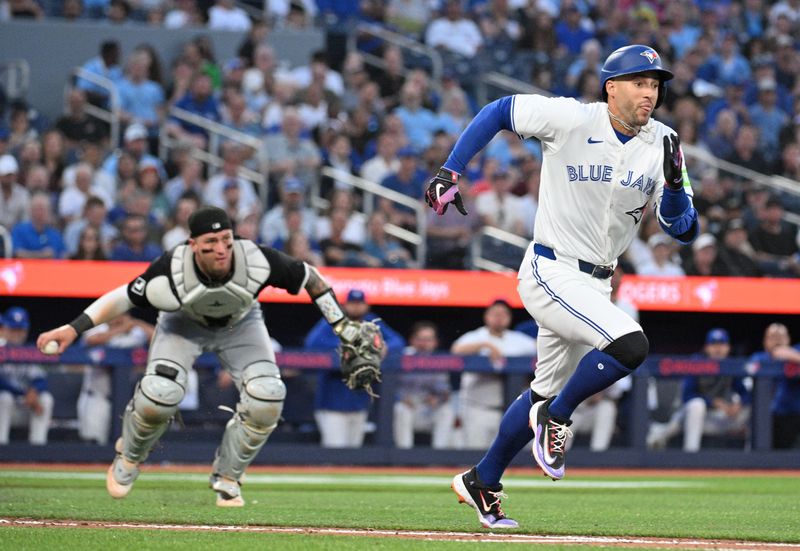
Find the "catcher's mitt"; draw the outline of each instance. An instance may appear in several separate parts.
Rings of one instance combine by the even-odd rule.
[[[375,323],[370,321],[356,321],[345,319],[336,326],[335,331],[341,339],[341,343],[338,349],[340,356],[340,368],[344,376],[343,380],[349,389],[356,390],[364,389],[371,397],[377,397],[372,388],[373,382],[380,382],[380,365],[384,342],[379,326]]]

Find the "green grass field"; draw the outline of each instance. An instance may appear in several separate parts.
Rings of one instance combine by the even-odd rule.
[[[240,509],[221,509],[214,506],[214,494],[208,488],[205,474],[143,471],[131,494],[125,500],[114,500],[105,493],[103,471],[86,472],[0,470],[0,519],[53,519],[193,525],[312,527],[483,533],[471,508],[457,503],[446,475],[421,471],[419,475],[366,474],[313,474],[308,471],[249,474],[242,490],[248,506]],[[800,476],[729,477],[722,473],[712,476],[599,476],[573,475],[555,484],[533,472],[528,476],[512,475],[503,480],[509,497],[503,503],[507,514],[521,523],[515,534],[676,537],[800,543]],[[468,549],[477,543],[414,540],[364,536],[213,532],[202,529],[187,531],[156,529],[27,527],[0,523],[0,541],[4,549],[153,549],[194,549],[222,545],[227,549],[252,549],[265,543],[280,545],[282,549],[342,549],[365,548],[392,549],[434,545],[438,548]]]

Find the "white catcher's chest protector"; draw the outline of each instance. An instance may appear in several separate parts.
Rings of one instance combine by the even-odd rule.
[[[228,326],[242,318],[252,307],[256,300],[257,294],[269,276],[270,268],[267,260],[255,244],[245,240],[235,240],[233,246],[233,274],[225,283],[217,286],[208,286],[202,282],[197,273],[191,248],[187,245],[178,246],[173,253],[170,266],[171,276],[174,288],[181,303],[181,311],[191,318],[205,325],[216,327]]]

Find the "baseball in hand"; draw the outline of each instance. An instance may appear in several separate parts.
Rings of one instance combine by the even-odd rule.
[[[45,344],[43,349],[43,353],[49,355],[53,355],[57,354],[59,349],[59,345],[57,341],[51,340]]]

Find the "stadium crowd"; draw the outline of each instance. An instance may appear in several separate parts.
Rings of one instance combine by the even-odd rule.
[[[216,59],[213,40],[201,34],[186,43],[178,57],[168,60],[149,43],[125,52],[114,40],[97,43],[97,56],[84,61],[83,70],[112,80],[120,96],[119,115],[124,127],[118,143],[111,143],[108,126],[85,113],[88,104],[108,106],[108,91],[85,79],[71,81],[64,115],[49,121],[23,98],[0,98],[0,234],[4,257],[149,261],[186,238],[188,214],[206,202],[226,209],[235,221],[237,234],[286,251],[317,266],[471,268],[469,245],[480,226],[492,226],[530,238],[537,205],[541,149],[534,140],[520,141],[510,134],[499,136],[470,164],[462,191],[473,217],[438,217],[429,212],[423,226],[414,208],[382,198],[369,213],[362,192],[348,181],[321,175],[324,166],[364,178],[421,203],[423,188],[475,111],[477,74],[492,68],[553,93],[591,102],[600,100],[599,66],[608,53],[626,43],[654,45],[676,76],[656,116],[678,130],[682,141],[742,167],[800,182],[800,3],[794,0],[705,2],[542,0],[267,2],[263,18],[255,19],[230,0],[8,0],[0,1],[0,18],[60,18],[68,22],[99,19],[111,24],[236,31],[243,37],[236,58]],[[800,195],[779,193],[689,156],[689,168],[704,232],[692,246],[680,250],[660,233],[651,212],[643,218],[640,234],[623,258],[639,274],[670,276],[697,275],[797,277],[800,273],[798,228],[783,219],[786,212],[800,213]],[[271,31],[321,27],[331,33],[354,32],[356,22],[368,22],[418,40],[438,50],[446,61],[441,79],[434,81],[424,61],[372,34],[357,34],[357,49],[337,56],[332,48],[314,52],[305,65],[291,67],[268,44]],[[229,140],[221,145],[222,168],[210,171],[191,151],[210,147],[208,131],[169,114],[173,106],[202,116],[259,139],[259,149]],[[386,232],[387,222],[412,231],[426,231],[427,258]],[[242,176],[243,167],[268,172],[266,190]],[[521,253],[497,246],[500,262],[513,268]],[[155,156],[164,137],[177,144],[165,159]],[[367,64],[365,54],[382,56],[383,68]],[[329,208],[322,209],[312,195],[328,200]]]

